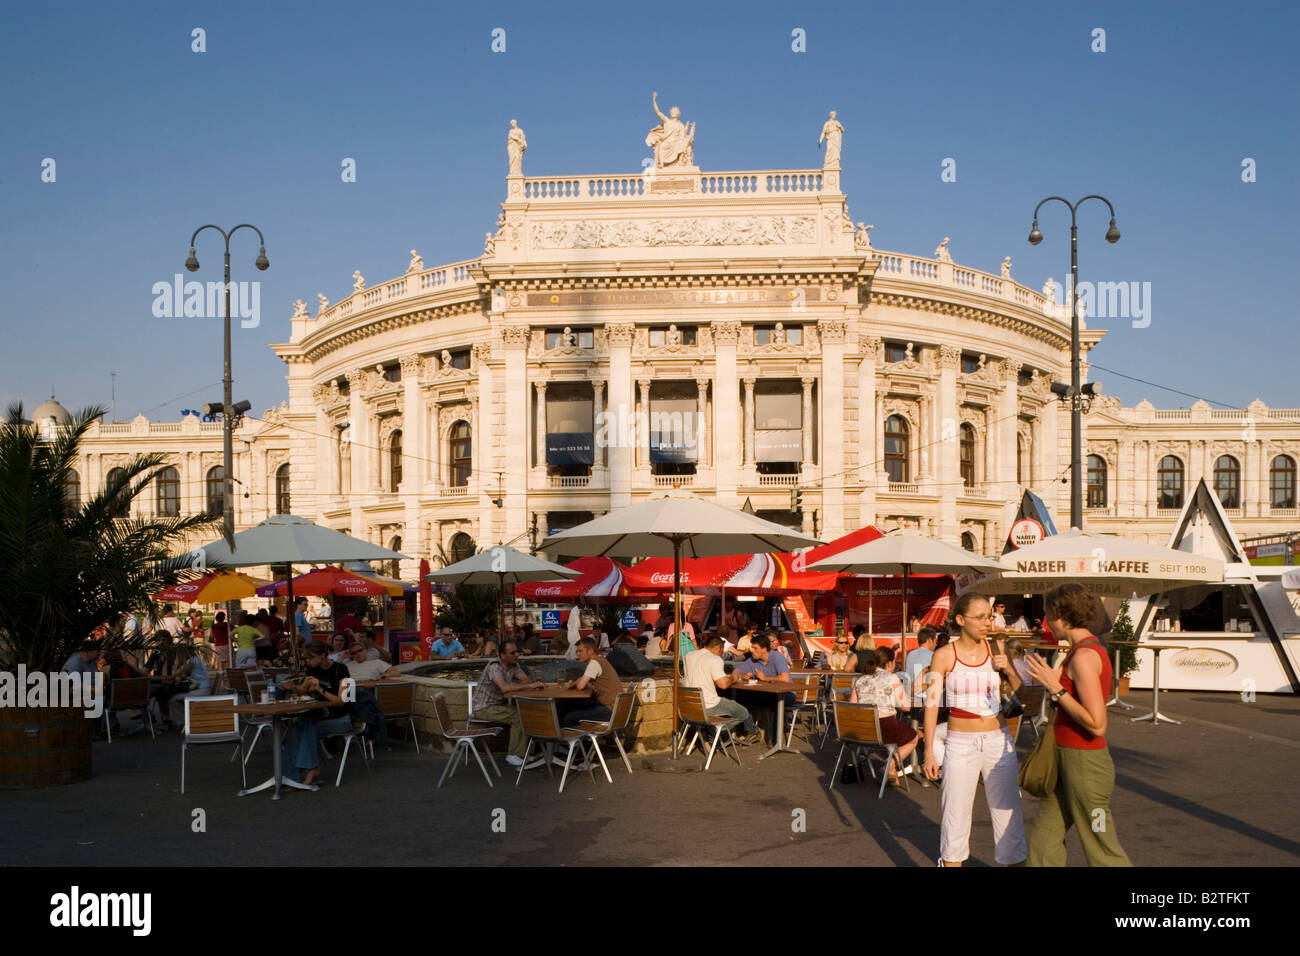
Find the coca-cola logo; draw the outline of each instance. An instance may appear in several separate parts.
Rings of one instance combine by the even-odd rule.
[[[650,580],[652,584],[672,584],[674,581],[674,575],[670,573],[657,572],[652,574]],[[682,578],[683,583],[688,580],[689,575],[683,573]]]
[[[534,593],[539,596],[556,595],[560,593],[560,588],[556,586],[549,587],[538,587]]]

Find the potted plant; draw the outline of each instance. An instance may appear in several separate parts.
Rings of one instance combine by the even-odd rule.
[[[1138,660],[1135,646],[1130,645],[1119,645],[1119,672],[1117,676],[1119,683],[1119,695],[1126,696],[1129,690],[1129,675],[1137,668]],[[1129,614],[1129,602],[1124,600],[1113,623],[1110,636],[1113,641],[1132,641],[1134,632],[1133,623]]]
[[[122,637],[121,620],[130,611],[158,617],[152,594],[195,575],[188,561],[171,556],[194,534],[214,532],[211,516],[129,518],[131,503],[149,488],[166,463],[164,454],[138,455],[113,472],[103,488],[86,499],[70,496],[80,444],[103,409],[85,409],[68,424],[42,431],[23,420],[21,404],[14,404],[0,424],[0,672],[10,691],[0,707],[0,738],[8,742],[0,755],[0,789],[68,782],[89,776],[92,728],[81,707],[53,707],[54,699],[38,700],[31,676],[57,673],[93,634],[102,636],[101,649],[158,650],[177,656],[195,653],[190,642]]]

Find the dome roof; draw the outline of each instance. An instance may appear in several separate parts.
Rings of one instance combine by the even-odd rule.
[[[32,413],[31,421],[39,424],[52,417],[57,425],[64,426],[72,423],[72,417],[68,410],[56,401],[52,394],[49,400],[39,405]]]

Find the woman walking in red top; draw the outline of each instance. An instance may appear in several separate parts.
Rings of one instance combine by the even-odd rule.
[[[1097,600],[1078,584],[1066,584],[1046,594],[1046,620],[1055,635],[1069,640],[1070,649],[1059,672],[1034,653],[1027,657],[1028,666],[1035,679],[1043,684],[1056,705],[1054,731],[1058,755],[1058,782],[1056,790],[1042,801],[1029,839],[1029,862],[1031,866],[1065,866],[1066,860],[1065,837],[1072,824],[1080,835],[1088,866],[1132,866],[1119,843],[1109,803],[1116,775],[1105,737],[1107,719],[1106,698],[1113,675],[1105,648],[1089,629],[1096,616]]]

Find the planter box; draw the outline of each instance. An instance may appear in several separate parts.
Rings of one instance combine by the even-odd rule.
[[[1120,677],[1118,684],[1118,693],[1121,697],[1129,695],[1129,677]]]
[[[83,708],[6,708],[0,708],[0,790],[28,789],[65,784],[88,779],[92,776],[92,746],[94,721],[85,717]]]

